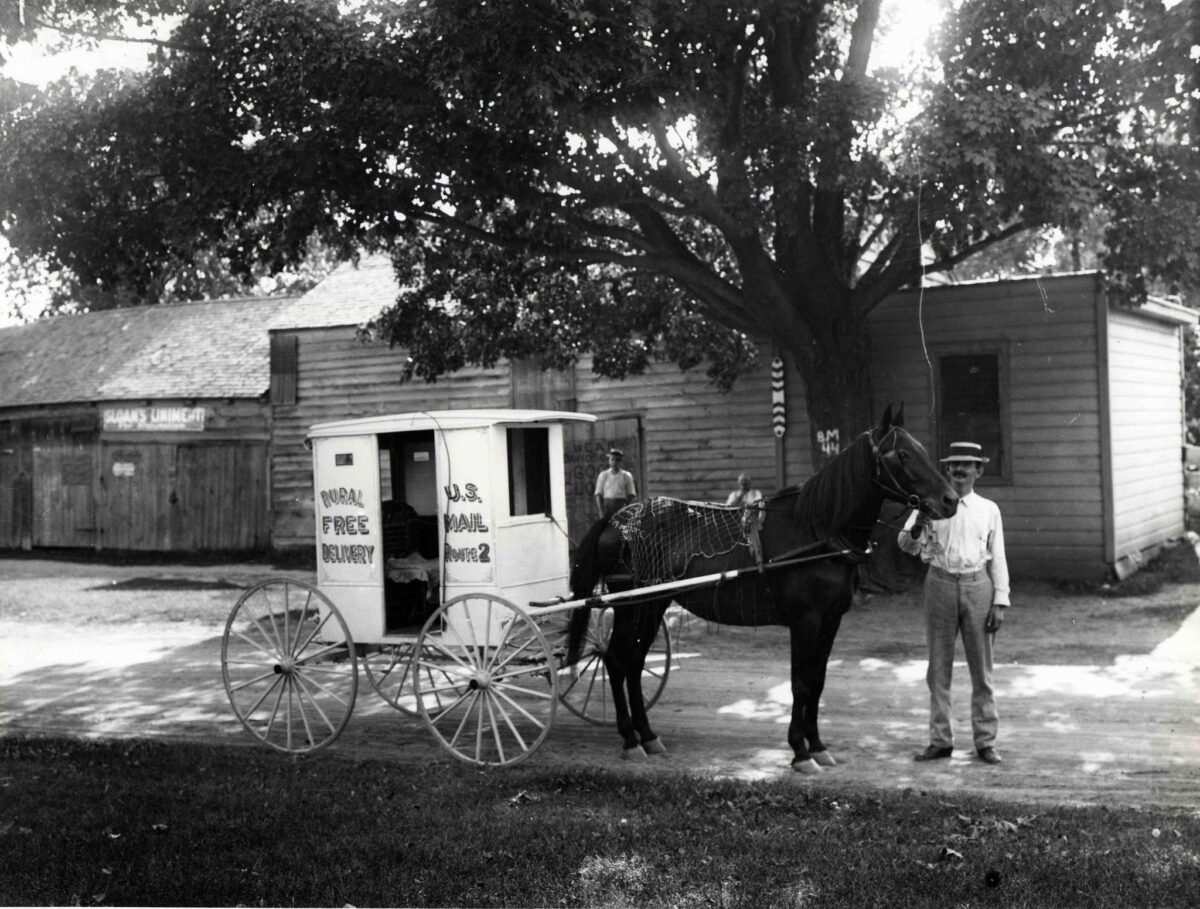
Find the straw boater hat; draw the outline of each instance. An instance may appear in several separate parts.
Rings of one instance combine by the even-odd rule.
[[[618,458],[623,458],[623,452],[621,449],[613,447],[606,453],[610,456]]]
[[[958,461],[971,461],[983,464],[988,463],[989,459],[983,456],[981,445],[969,442],[953,442],[950,446],[950,452],[948,456],[940,460],[944,463]]]

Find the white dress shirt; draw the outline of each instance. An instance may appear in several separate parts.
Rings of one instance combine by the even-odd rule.
[[[901,549],[946,572],[957,575],[989,568],[994,588],[993,601],[995,605],[1007,606],[1010,602],[1010,586],[1000,509],[993,501],[972,492],[959,500],[958,510],[953,518],[929,522],[915,540],[911,534],[917,515],[916,510],[910,514],[897,540]]]

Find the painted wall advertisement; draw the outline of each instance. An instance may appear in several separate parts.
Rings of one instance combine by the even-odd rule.
[[[106,432],[204,432],[206,417],[206,408],[202,406],[146,406],[142,407],[110,407],[101,409],[102,430]]]
[[[447,439],[451,444],[449,464],[442,487],[443,559],[447,585],[491,584],[494,576],[494,545],[492,516],[496,507],[489,484],[488,435],[486,429],[474,432],[457,432]]]
[[[381,576],[380,528],[376,526],[378,513],[376,465],[373,450],[365,438],[317,440],[317,480],[316,499],[318,567],[320,581],[366,583],[378,581]]]

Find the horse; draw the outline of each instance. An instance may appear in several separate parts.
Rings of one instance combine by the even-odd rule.
[[[625,759],[641,759],[667,750],[649,723],[641,685],[646,655],[671,600],[699,617],[732,625],[775,624],[790,628],[792,712],[787,738],[793,752],[792,769],[810,775],[837,763],[824,744],[818,730],[818,705],[825,684],[827,664],[841,620],[852,603],[858,568],[868,556],[869,540],[885,500],[892,500],[938,519],[954,516],[959,497],[924,447],[903,428],[903,404],[894,417],[889,404],[878,426],[861,434],[801,487],[791,486],[773,494],[764,501],[760,530],[750,511],[741,515],[744,544],[722,553],[683,552],[652,519],[640,529],[643,543],[673,565],[674,577],[684,580],[735,570],[735,578],[688,589],[678,586],[613,606],[613,627],[604,657]],[[593,593],[602,580],[610,591],[655,585],[655,577],[623,577],[635,556],[619,522],[623,513],[645,503],[634,503],[612,518],[594,523],[580,544],[569,579],[573,598],[598,603]],[[592,604],[575,608],[568,624],[567,664],[578,662]],[[705,509],[686,504],[684,522],[697,519]],[[709,511],[738,512],[721,506],[710,506]]]

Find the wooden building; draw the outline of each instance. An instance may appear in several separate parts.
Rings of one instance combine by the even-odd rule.
[[[269,485],[268,322],[297,300],[257,299],[156,306],[58,317],[0,330],[0,547],[88,547],[98,549],[165,551],[250,551],[267,549],[270,539]]]
[[[289,316],[302,315],[291,323],[274,322],[275,387],[295,389],[275,402],[272,422],[274,545],[281,550],[303,550],[313,546],[314,522],[311,454],[304,447],[304,437],[313,424],[340,419],[409,411],[507,407],[579,411],[599,416],[597,423],[565,427],[569,534],[578,540],[593,516],[592,491],[610,446],[621,447],[641,493],[724,501],[744,470],[764,489],[802,480],[811,473],[807,422],[797,374],[789,368],[782,379],[796,397],[788,406],[789,424],[782,440],[773,434],[771,357],[767,353],[756,371],[740,380],[733,394],[718,391],[699,368],[685,373],[672,363],[657,364],[645,375],[621,382],[596,378],[587,358],[573,371],[548,373],[526,363],[502,361],[491,369],[467,368],[431,383],[420,380],[401,382],[405,353],[380,342],[362,342],[355,324],[335,325],[337,312],[377,312],[395,299],[396,285],[389,259],[376,255],[342,267],[306,295]]]
[[[1197,312],[1159,300],[1134,309],[1113,304],[1095,273],[942,286],[894,295],[873,314],[873,384],[906,401],[908,428],[940,453],[954,440],[978,440],[992,459],[977,489],[1001,505],[1010,565],[1015,576],[1101,578],[1111,568],[1123,575],[1164,543],[1185,531],[1183,360],[1183,329],[1196,324]]]
[[[592,487],[610,446],[622,447],[642,493],[722,502],[743,471],[763,490],[804,481],[812,472],[802,380],[764,345],[761,363],[726,395],[701,372],[658,363],[645,375],[621,382],[597,378],[586,359],[567,372],[545,372],[521,361],[463,370],[434,382],[402,381],[405,352],[368,337],[359,328],[393,301],[397,286],[387,257],[373,256],[340,268],[299,300],[234,301],[158,307],[65,317],[0,331],[0,546],[86,546],[115,549],[312,551],[315,540],[312,463],[304,438],[316,423],[390,413],[504,407],[582,411],[600,418],[566,433],[568,532],[576,540],[592,518]],[[905,402],[908,426],[939,456],[952,440],[980,441],[992,459],[979,488],[1003,509],[1013,575],[1093,578],[1133,569],[1162,543],[1184,533],[1182,332],[1197,321],[1195,312],[1160,300],[1134,310],[1111,304],[1097,275],[1091,273],[945,286],[896,294],[872,314],[875,405]],[[784,397],[784,435],[777,435],[774,404]]]

